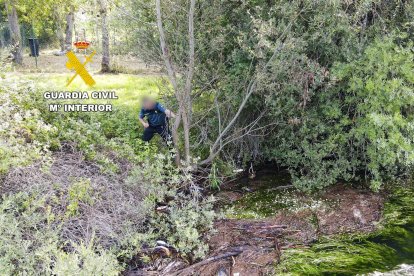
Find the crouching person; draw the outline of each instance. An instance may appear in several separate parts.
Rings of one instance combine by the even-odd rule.
[[[143,135],[142,140],[147,142],[151,140],[155,134],[159,134],[166,143],[169,144],[171,143],[171,134],[168,122],[168,118],[175,118],[175,114],[170,110],[165,108],[159,103],[149,98],[144,98],[142,102],[142,107],[139,116],[139,120],[144,127],[144,131]]]

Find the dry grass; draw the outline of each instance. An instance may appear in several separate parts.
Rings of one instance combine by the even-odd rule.
[[[53,218],[53,223],[59,224],[63,221],[61,232],[62,240],[81,242],[89,241],[93,238],[97,239],[100,244],[106,248],[115,245],[133,233],[142,231],[143,222],[147,213],[143,201],[146,194],[141,185],[126,185],[124,180],[131,167],[128,162],[120,160],[116,161],[121,169],[121,173],[114,175],[102,174],[98,165],[91,162],[85,161],[82,154],[73,150],[70,145],[66,145],[64,151],[55,153],[51,167],[45,170],[42,164],[38,163],[28,167],[12,169],[4,180],[0,193],[16,193],[20,191],[24,191],[34,195],[38,199],[45,199],[44,206],[46,212],[49,207]],[[72,185],[82,179],[90,179],[91,197],[93,201],[89,202],[79,201],[78,211],[76,215],[68,215],[68,207],[71,201],[69,190]]]

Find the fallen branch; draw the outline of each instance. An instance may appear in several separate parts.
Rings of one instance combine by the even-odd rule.
[[[268,189],[267,191],[272,191],[277,190],[290,188],[294,188],[294,185],[283,185],[285,186],[280,186]]]
[[[242,253],[243,251],[242,247],[237,249],[234,249],[234,250],[223,254],[211,257],[204,260],[191,266],[173,273],[168,275],[170,275],[173,276],[182,274],[183,272],[184,274],[185,275],[193,275],[192,271],[196,268],[207,264],[211,262],[213,262],[230,257],[233,257],[238,255]]]
[[[270,228],[286,228],[289,226],[285,225],[270,225],[269,226],[265,226],[259,227],[263,229]]]

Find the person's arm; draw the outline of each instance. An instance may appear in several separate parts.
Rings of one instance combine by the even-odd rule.
[[[148,128],[149,126],[149,125],[144,119],[144,114],[142,108],[139,115],[139,120],[144,127],[144,128]]]
[[[159,103],[157,103],[157,109],[161,112],[165,113],[168,118],[174,118],[177,116],[170,110],[165,108]]]
[[[167,109],[166,108],[165,113],[168,118],[175,118],[176,116],[171,110]]]

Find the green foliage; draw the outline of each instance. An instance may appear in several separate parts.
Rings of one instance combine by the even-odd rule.
[[[63,112],[55,113],[48,112],[48,104],[57,101],[45,101],[39,93],[47,91],[51,86],[66,92],[65,78],[61,76],[47,77],[49,78],[28,75],[30,80],[39,80],[43,82],[36,84],[36,96],[32,100],[32,105],[39,109],[45,121],[54,126],[57,130],[58,139],[62,142],[72,142],[76,144],[77,149],[81,150],[89,160],[98,161],[104,171],[115,172],[119,170],[108,155],[112,157],[124,158],[134,163],[139,163],[149,155],[158,151],[157,145],[153,144],[148,145],[141,140],[142,128],[138,121],[140,99],[143,95],[155,93],[158,77],[147,77],[123,75],[114,75],[96,76],[97,85],[92,88],[88,87],[81,81],[70,87],[75,91],[85,91],[114,90],[119,98],[110,102],[113,106],[113,111],[108,113],[67,113]],[[94,103],[107,103],[107,100],[94,100]]]
[[[0,83],[0,103],[2,107],[0,114],[2,125],[0,129],[0,140],[7,140],[7,144],[0,143],[1,160],[0,167],[0,172],[6,172],[12,166],[29,164],[43,155],[48,156],[48,151],[58,149],[61,142],[74,142],[77,148],[83,152],[88,159],[98,161],[104,171],[116,172],[118,169],[107,155],[116,154],[118,158],[125,158],[135,163],[140,162],[148,155],[158,150],[155,144],[147,145],[141,141],[142,130],[138,120],[139,100],[143,93],[155,92],[157,77],[139,77],[123,75],[111,76],[98,79],[100,85],[92,90],[100,89],[104,90],[115,89],[120,100],[113,101],[114,111],[110,113],[52,113],[47,110],[49,102],[44,100],[41,94],[52,86],[65,90],[65,80],[62,76],[45,79],[40,78],[43,82],[34,84],[33,76],[28,76],[29,81],[23,81],[17,78],[11,78],[9,73],[6,79]],[[73,89],[87,89],[80,84],[76,84]],[[2,64],[2,68],[7,68],[7,64]],[[136,93],[137,88],[142,93]],[[38,75],[35,80],[39,80]]]
[[[370,173],[373,180],[371,187],[376,190],[380,188],[380,183],[384,178],[397,175],[399,170],[403,170],[412,166],[414,159],[414,142],[413,138],[414,128],[412,111],[414,96],[414,70],[412,44],[398,46],[393,41],[393,37],[376,42],[366,50],[364,56],[352,63],[339,65],[335,69],[334,73],[340,83],[340,91],[345,94],[344,107],[348,109],[347,117],[341,123],[342,129],[349,129],[348,141],[351,145],[349,150],[353,153],[360,151],[361,155],[355,154],[349,157],[358,158],[359,164],[354,165],[354,169],[362,166]]]
[[[277,93],[278,99],[271,98],[272,110],[275,116],[280,115],[289,124],[278,131],[278,139],[268,143],[271,156],[275,157],[290,168],[294,184],[301,189],[308,190],[325,187],[334,183],[340,179],[348,180],[371,179],[371,189],[379,190],[383,181],[399,174],[410,168],[413,163],[413,141],[412,106],[414,81],[411,44],[398,46],[394,41],[400,37],[390,36],[380,41],[373,42],[360,57],[350,62],[335,64],[330,73],[330,81],[324,77],[323,70],[312,67],[308,70],[319,71],[318,75],[314,74],[314,83],[308,91],[309,98],[305,108],[296,101],[285,101],[300,89],[299,84],[289,92],[292,82],[282,89],[287,95]],[[275,68],[277,76],[284,73]],[[270,86],[264,82],[266,89]]]
[[[218,175],[218,169],[215,163],[214,162],[210,170],[210,172],[208,178],[210,183],[210,187],[213,189],[219,190],[222,182]]]
[[[30,104],[36,96],[32,84],[24,81],[14,80],[13,82],[1,80],[0,85],[0,174],[6,173],[10,167],[21,165],[26,165],[39,158],[47,159],[49,155],[49,148],[56,148],[59,143],[56,138],[57,129],[44,121],[38,108]]]
[[[80,179],[71,185],[68,190],[69,203],[67,207],[66,215],[69,216],[73,216],[77,215],[79,208],[79,202],[83,202],[90,205],[93,204],[94,198],[92,194],[92,189],[90,179]]]
[[[63,142],[71,142],[75,144],[78,150],[82,151],[87,159],[95,161],[99,163],[103,171],[116,173],[119,169],[112,161],[111,158],[124,158],[135,164],[141,162],[149,155],[157,152],[157,145],[144,143],[140,138],[140,132],[138,128],[137,114],[129,109],[121,107],[115,107],[112,113],[107,114],[91,113],[67,113],[63,112],[56,114],[51,114],[45,110],[45,120],[55,127],[58,131],[58,139]]]
[[[209,239],[209,234],[213,229],[213,221],[217,216],[213,210],[214,198],[208,198],[204,200],[198,201],[179,193],[176,196],[176,200],[171,204],[170,213],[171,214],[154,217],[152,221],[152,226],[156,228],[159,232],[160,237],[165,239],[178,250],[180,254],[196,259],[200,259],[206,255],[208,251],[208,246],[205,242]]]
[[[229,175],[235,158],[244,162],[252,159],[275,160],[289,169],[295,186],[306,191],[323,188],[340,180],[369,180],[374,190],[381,189],[383,181],[405,173],[413,166],[413,90],[414,76],[412,30],[414,5],[409,1],[288,1],[280,0],[216,1],[197,1],[195,28],[197,48],[192,119],[198,126],[191,129],[193,153],[205,158],[220,129],[215,102],[219,103],[220,123],[225,125],[237,111],[250,80],[254,80],[256,90],[224,142],[225,146],[220,159],[214,161],[209,177],[211,187],[219,188],[221,175]],[[96,175],[67,180],[54,170],[46,172],[34,166],[40,176],[29,183],[16,181],[0,204],[0,270],[6,274],[117,275],[121,269],[117,259],[126,260],[138,252],[143,245],[154,244],[156,239],[163,239],[176,248],[180,255],[193,260],[201,258],[208,252],[205,240],[213,229],[213,198],[203,199],[192,175],[191,168],[184,167],[179,170],[173,166],[170,153],[140,141],[141,130],[137,120],[137,90],[154,93],[157,77],[137,77],[122,75],[99,75],[94,90],[116,90],[120,99],[112,113],[50,113],[39,92],[53,86],[55,90],[64,90],[65,76],[54,77],[35,89],[32,82],[23,82],[15,78],[0,82],[0,174],[7,173],[11,168],[27,166],[37,160],[56,161],[53,151],[64,145],[71,145],[98,169]],[[279,272],[303,274],[361,272],[372,266],[383,268],[382,263],[394,253],[389,246],[346,239],[339,242],[329,240],[300,251],[287,251]],[[117,49],[137,55],[158,65],[159,57],[158,33],[154,19],[154,3],[150,1],[127,0],[117,2],[113,9],[122,9],[122,14],[110,18],[114,43],[121,36]],[[62,30],[64,18],[70,7],[66,0],[16,2],[21,22],[33,28],[43,41],[54,40],[54,32]],[[163,17],[172,60],[178,68],[186,68],[188,49],[188,1],[163,2]],[[282,207],[311,208],[305,203],[269,193],[260,203],[254,194],[241,203],[249,207],[249,214],[235,214],[247,217],[265,217],[273,214],[273,209]],[[393,206],[393,212],[386,212],[386,220],[403,220],[411,223],[411,218],[400,218],[405,208]],[[408,237],[406,229],[400,226],[384,228],[382,233]],[[96,11],[93,4],[87,11],[89,22],[85,28],[96,30]],[[264,114],[257,126],[261,130],[245,135],[245,128]],[[84,225],[98,237],[95,241],[81,231]],[[80,80],[71,87],[78,90],[90,90]],[[161,204],[167,207],[165,212],[154,211]],[[269,58],[280,45],[280,49],[269,63]],[[339,258],[332,257],[334,251]]]
[[[394,256],[394,252],[392,248],[371,242],[364,242],[360,244],[353,240],[343,241],[327,240],[313,246],[309,249],[295,249],[285,250],[280,263],[276,268],[277,275],[354,275],[359,273],[370,272],[375,268],[382,270],[389,268],[388,264]]]
[[[23,193],[21,193],[8,197],[3,197],[0,206],[0,269],[5,275],[26,274],[34,274],[38,273],[51,274],[50,265],[57,250],[57,233],[51,226],[47,224],[46,218],[41,212],[37,212],[38,208],[42,208],[41,202],[37,201]]]
[[[118,275],[123,268],[123,262],[136,255],[144,244],[155,244],[156,239],[164,239],[176,247],[182,256],[201,258],[207,251],[207,244],[201,240],[205,233],[211,231],[215,214],[212,209],[212,199],[202,200],[196,187],[191,195],[187,193],[194,185],[189,168],[177,169],[173,163],[170,152],[158,149],[157,145],[140,142],[136,109],[123,104],[117,105],[111,114],[88,113],[50,113],[38,87],[34,87],[33,81],[25,82],[29,89],[13,85],[13,79],[1,83],[2,108],[0,114],[6,127],[0,137],[10,145],[14,142],[20,146],[9,156],[1,156],[2,163],[7,167],[20,167],[20,173],[1,184],[1,189],[17,195],[25,191],[23,203],[19,203],[17,198],[9,197],[7,202],[32,210],[28,214],[19,206],[3,225],[1,250],[4,257],[1,262],[11,274],[36,274],[32,271],[37,267],[40,274],[74,275]],[[170,214],[160,214],[155,211],[156,204],[174,196],[174,201],[169,203]],[[43,250],[41,255],[33,245],[24,248],[26,235],[42,235],[35,243]],[[74,162],[70,162],[71,154],[63,152],[52,153],[61,146],[70,147],[82,157]],[[30,132],[30,141],[14,133],[21,126]],[[41,153],[48,153],[49,168],[42,169]],[[19,235],[4,233],[12,222]],[[15,260],[31,254],[32,257],[21,263]],[[96,240],[91,240],[90,235],[95,232]],[[24,167],[35,162],[31,168]],[[35,178],[27,176],[35,173]]]
[[[414,220],[414,215],[413,202],[414,198],[413,187],[403,186],[393,182],[394,186],[385,205],[383,219],[380,224],[378,230],[370,234],[346,234],[341,236],[325,237],[320,240],[309,248],[289,249],[282,252],[281,263],[276,266],[276,271],[277,275],[352,275],[371,272],[374,270],[387,271],[402,263],[409,263],[414,253],[414,234],[413,230]]]
[[[233,1],[211,1],[198,3],[195,25],[196,49],[196,66],[194,80],[194,94],[200,95],[193,100],[192,119],[199,126],[191,129],[193,156],[206,157],[220,130],[237,111],[249,85],[254,82],[256,89],[229,134],[230,138],[219,157],[229,164],[236,159],[245,162],[252,159],[273,160],[290,170],[295,187],[308,191],[323,188],[339,180],[370,181],[373,190],[380,190],[383,181],[405,172],[412,164],[410,99],[412,91],[412,55],[408,41],[412,40],[412,27],[414,6],[412,2],[390,1],[282,1],[249,0],[241,3]],[[179,1],[172,3],[161,3],[163,22],[172,62],[179,68],[186,68],[188,48],[187,33],[188,2]],[[125,28],[141,30],[134,35],[141,38],[132,51],[159,63],[159,56],[152,53],[159,51],[159,43],[151,43],[159,37],[154,24],[144,25],[137,21]],[[148,22],[154,23],[153,2],[130,0],[129,13]],[[247,134],[245,127],[257,121],[257,130]],[[214,186],[218,185],[213,168],[210,181]],[[175,10],[171,14],[165,10]]]
[[[167,208],[167,213],[157,212],[150,214],[149,232],[154,234],[155,238],[166,240],[170,244],[176,248],[181,255],[196,259],[202,258],[206,255],[208,248],[205,242],[213,228],[213,222],[217,215],[213,209],[214,198],[210,197],[203,200],[196,186],[192,187],[194,184],[190,173],[179,174],[177,169],[173,163],[171,158],[162,154],[158,154],[155,158],[151,158],[147,162],[143,163],[141,168],[134,170],[127,181],[127,185],[133,185],[138,181],[143,183],[142,189],[147,193],[145,202],[154,208],[157,203],[168,203]],[[182,188],[183,185],[190,185],[188,188],[192,191],[189,195]],[[146,179],[149,181],[143,181],[139,179]]]
[[[68,253],[61,251],[57,254],[55,263],[53,269],[53,273],[57,275],[80,275],[84,276],[95,275],[110,275],[117,276],[122,270],[115,255],[109,251],[99,250],[98,253],[92,242],[87,245],[83,244],[75,245],[75,251]]]
[[[59,240],[59,226],[49,223],[43,200],[37,199],[35,195],[30,196],[26,193],[18,193],[11,196],[3,196],[0,206],[0,271],[5,275],[111,275],[117,275],[121,270],[116,258],[113,254],[98,249],[91,243],[86,246],[82,244],[73,244],[75,251],[68,253],[64,251],[62,244]]]

